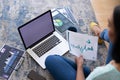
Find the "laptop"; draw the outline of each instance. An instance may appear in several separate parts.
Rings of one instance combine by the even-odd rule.
[[[68,52],[69,48],[68,43],[60,34],[55,31],[55,29],[52,17],[51,11],[50,10],[46,12],[30,21],[23,25],[18,28],[18,30],[22,40],[27,52],[44,70],[46,68],[45,63],[46,57],[50,55],[59,55],[61,56],[67,52]]]

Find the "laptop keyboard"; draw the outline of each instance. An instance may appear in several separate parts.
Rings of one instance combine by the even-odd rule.
[[[43,55],[44,54],[57,45],[61,42],[56,36],[53,36],[41,44],[39,45],[35,48],[33,50],[39,57]]]

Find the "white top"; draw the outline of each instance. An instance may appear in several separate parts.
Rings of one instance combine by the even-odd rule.
[[[90,72],[92,73],[85,79],[88,80],[120,80],[120,73],[113,65],[109,63],[110,64],[105,65],[107,66],[97,67],[97,68],[92,71],[94,72]]]

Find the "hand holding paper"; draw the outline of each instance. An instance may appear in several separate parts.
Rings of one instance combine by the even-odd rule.
[[[92,60],[96,60],[97,58],[97,53],[98,41],[98,37],[92,36],[85,34],[76,33],[71,31],[67,31],[67,39],[69,43],[70,53],[76,56],[78,56],[82,55],[85,59]]]

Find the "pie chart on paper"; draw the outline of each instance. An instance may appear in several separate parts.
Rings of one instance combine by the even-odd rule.
[[[64,26],[63,25],[63,24],[62,20],[58,19],[54,19],[56,20],[52,20],[54,21],[54,25],[58,27]]]

